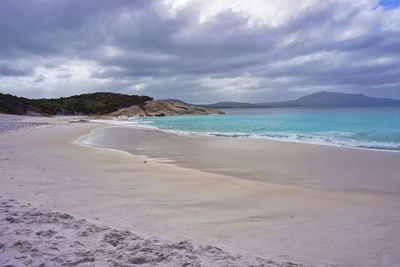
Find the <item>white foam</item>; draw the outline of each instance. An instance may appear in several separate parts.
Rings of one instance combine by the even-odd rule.
[[[319,135],[311,135],[289,134],[280,133],[260,134],[239,133],[235,132],[230,133],[228,132],[200,132],[168,129],[164,129],[151,125],[152,121],[144,121],[139,118],[135,119],[130,118],[124,119],[117,119],[107,120],[103,119],[99,120],[90,120],[93,122],[115,125],[127,126],[144,129],[155,130],[182,136],[204,136],[219,137],[242,138],[252,138],[286,142],[319,145],[341,147],[360,149],[394,152],[400,152],[400,144],[388,142],[363,141],[359,140],[351,139],[351,133],[334,131],[330,132],[324,132]],[[331,135],[338,135],[342,138],[336,138]],[[345,139],[342,137],[348,137]]]
[[[91,122],[106,124],[111,125],[116,125],[133,127],[138,128],[142,128],[158,130],[160,128],[154,127],[156,126],[151,126],[143,122],[125,119],[92,119]]]

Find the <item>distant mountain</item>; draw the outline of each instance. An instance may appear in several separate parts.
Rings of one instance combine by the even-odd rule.
[[[379,98],[366,96],[362,94],[356,94],[338,93],[322,91],[313,94],[301,97],[298,99],[293,101],[281,102],[265,103],[261,104],[273,107],[375,107],[396,106],[400,106],[400,100],[385,98]]]
[[[322,91],[313,94],[301,97],[297,100],[280,102],[270,102],[254,104],[250,103],[235,102],[221,102],[204,106],[218,108],[260,108],[283,107],[400,107],[400,100],[387,98],[381,98],[371,97],[360,94],[351,94]],[[225,104],[229,103],[229,105]]]
[[[256,104],[249,103],[243,102],[220,102],[218,103],[206,105],[201,105],[204,106],[218,108],[255,108],[259,106]]]

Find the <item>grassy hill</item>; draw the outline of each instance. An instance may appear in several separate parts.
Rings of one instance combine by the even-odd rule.
[[[52,115],[100,115],[116,111],[120,109],[135,105],[140,107],[145,105],[146,102],[152,100],[152,98],[148,96],[128,95],[116,93],[104,92],[99,93],[94,93],[77,95],[69,97],[64,97],[56,99],[31,99],[0,93],[0,113],[23,115],[29,114]]]

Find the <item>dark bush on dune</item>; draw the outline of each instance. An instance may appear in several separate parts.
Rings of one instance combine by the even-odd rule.
[[[8,94],[4,94],[0,93],[0,112],[2,113],[22,115],[29,114],[56,115],[99,115],[109,113],[119,109],[135,105],[141,107],[148,101],[152,100],[152,98],[148,96],[128,95],[116,93],[103,92],[99,93],[94,93],[77,95],[69,97],[65,97],[56,99],[29,99]]]

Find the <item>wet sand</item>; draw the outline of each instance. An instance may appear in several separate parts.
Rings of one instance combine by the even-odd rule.
[[[179,166],[246,179],[283,184],[295,184],[326,189],[334,189],[346,191],[367,191],[373,194],[381,194],[390,193],[400,195],[400,152],[387,152],[337,147],[273,141],[262,139],[192,136],[181,136],[160,131],[143,129],[111,127],[98,129],[91,134],[81,139],[79,143],[103,147],[120,149],[136,155],[145,155],[152,158],[165,159]]]
[[[396,153],[382,153],[373,151],[339,152],[348,150],[264,141],[270,148],[266,151],[260,149],[258,143],[249,148],[259,149],[268,158],[263,165],[264,179],[248,176],[239,179],[235,168],[222,171],[205,170],[199,151],[203,145],[178,136],[171,137],[178,143],[188,143],[187,152],[200,161],[187,165],[176,160],[173,165],[171,160],[159,159],[160,155],[149,153],[150,157],[135,155],[115,149],[93,148],[72,144],[77,138],[105,125],[85,123],[69,124],[61,123],[61,126],[42,126],[34,130],[21,130],[0,135],[0,176],[1,180],[0,195],[30,204],[37,208],[65,212],[93,223],[131,231],[145,238],[152,236],[174,241],[187,240],[196,244],[209,244],[233,253],[239,253],[281,262],[292,261],[310,264],[349,266],[388,266],[400,263],[400,198],[395,178],[390,172],[379,173],[382,182],[370,181],[372,176],[356,187],[356,182],[351,181],[349,188],[341,182],[325,183],[323,166],[311,183],[302,176],[305,168],[296,169],[299,163],[292,158],[284,158],[293,153],[292,146],[300,157],[300,162],[304,162],[304,157],[320,161],[326,156],[337,155],[344,157],[345,152],[352,156],[335,162],[342,162],[346,167],[338,166],[336,177],[346,172],[350,160],[368,167],[354,167],[351,171],[360,175],[353,179],[362,179],[365,168],[372,171],[370,160],[386,159],[381,164],[395,171],[399,169]],[[248,146],[237,141],[217,139],[223,143],[207,144],[211,147],[225,146],[225,142],[231,146],[231,153],[222,157],[232,156],[232,162]],[[159,139],[168,137],[141,132],[148,137],[140,142],[143,146],[158,147],[159,153],[165,150]],[[96,131],[96,141],[114,140],[115,134],[109,135],[107,130]],[[127,139],[125,144],[139,143],[139,139]],[[218,158],[216,151],[208,157]],[[301,151],[303,146],[306,151],[310,149],[314,153]],[[287,174],[297,175],[297,180]]]

